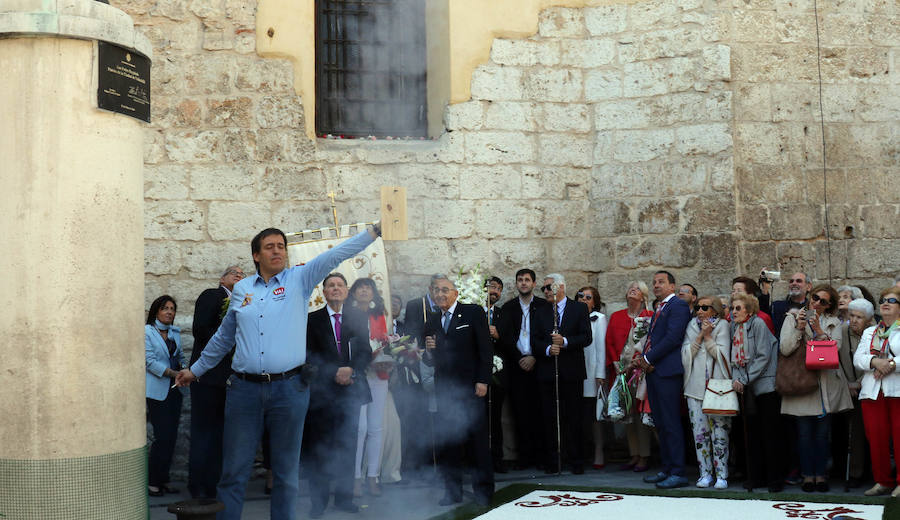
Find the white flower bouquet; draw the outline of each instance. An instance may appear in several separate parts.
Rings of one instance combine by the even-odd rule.
[[[480,264],[467,271],[464,267],[460,267],[457,274],[455,282],[457,288],[459,292],[458,299],[459,303],[471,304],[475,304],[482,307],[486,306],[488,292],[485,284],[486,276],[480,273]]]

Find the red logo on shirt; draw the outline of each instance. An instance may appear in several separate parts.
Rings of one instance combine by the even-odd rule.
[[[280,287],[275,289],[274,288],[273,294],[277,296],[283,294],[285,291],[284,287]]]

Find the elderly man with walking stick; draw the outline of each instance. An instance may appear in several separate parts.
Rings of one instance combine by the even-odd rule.
[[[534,352],[537,358],[537,377],[540,387],[540,398],[542,419],[549,448],[546,459],[545,473],[560,473],[562,469],[562,451],[565,447],[572,474],[582,474],[584,470],[583,446],[584,441],[580,424],[581,397],[586,373],[584,359],[584,348],[592,342],[592,334],[587,306],[566,297],[564,276],[555,273],[546,276],[541,290],[551,305],[542,307],[535,317],[536,336]]]

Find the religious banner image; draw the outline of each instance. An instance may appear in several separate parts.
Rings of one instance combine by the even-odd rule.
[[[390,307],[390,289],[383,240],[379,237],[364,250],[355,256],[341,263],[334,271],[343,274],[349,287],[356,279],[367,277],[373,279],[389,311]],[[341,226],[339,237],[303,239],[315,234],[327,235],[329,231],[333,234],[334,228],[312,231],[305,231],[288,235],[288,257],[291,265],[302,265],[311,260],[321,253],[336,246],[365,228],[364,224]],[[322,283],[319,283],[312,292],[308,305],[309,313],[325,306]]]

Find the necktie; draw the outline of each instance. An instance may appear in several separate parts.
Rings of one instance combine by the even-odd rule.
[[[651,345],[651,339],[650,334],[655,326],[657,321],[657,319],[666,303],[667,302],[661,302],[651,318],[651,322],[648,333],[647,337],[647,341],[645,347],[645,354],[650,351]]]
[[[451,316],[449,311],[445,311],[443,314],[442,325],[445,334],[448,330]]]
[[[341,313],[336,313],[333,315],[335,322],[334,327],[335,337],[337,348],[338,353],[341,354]]]

